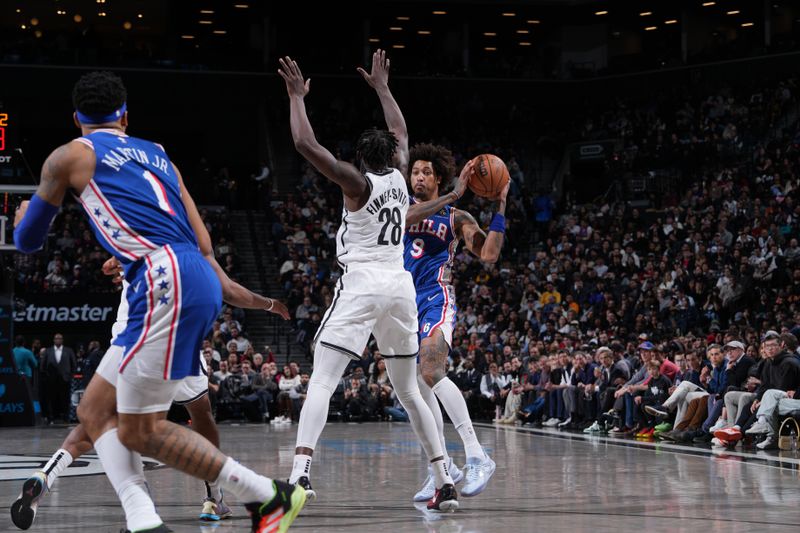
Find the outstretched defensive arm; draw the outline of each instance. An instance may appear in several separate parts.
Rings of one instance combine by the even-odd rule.
[[[390,91],[388,84],[390,61],[384,50],[378,49],[373,53],[371,70],[369,74],[362,68],[358,66],[357,70],[378,95],[383,111],[385,120],[388,128],[396,137],[398,144],[394,157],[393,165],[401,172],[404,177],[408,177],[409,151],[408,133],[405,120],[397,102]]]
[[[483,262],[492,264],[498,261],[504,240],[506,199],[510,184],[510,181],[500,193],[498,209],[490,225],[488,236],[481,228],[472,215],[462,210],[456,210],[454,216],[456,229],[456,233],[463,237],[466,248]]]
[[[296,149],[320,172],[333,182],[340,186],[345,197],[355,200],[361,199],[368,187],[366,179],[357,168],[350,163],[338,160],[325,148],[317,141],[306,111],[304,99],[310,90],[310,79],[305,81],[296,61],[287,56],[279,60],[281,67],[278,72],[285,82],[290,101],[290,119],[291,131]]]

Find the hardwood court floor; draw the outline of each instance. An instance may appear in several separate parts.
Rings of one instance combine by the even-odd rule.
[[[432,514],[410,500],[423,478],[425,466],[420,449],[409,424],[387,423],[347,424],[328,424],[323,434],[311,475],[320,497],[306,508],[291,531],[404,532],[464,533],[677,531],[710,532],[796,531],[800,520],[800,482],[797,457],[775,460],[776,454],[712,454],[669,446],[641,445],[601,438],[480,426],[477,434],[497,462],[497,471],[488,490],[476,498],[461,498],[461,511],[446,515]],[[125,522],[112,487],[100,472],[95,456],[89,456],[60,478],[41,506],[32,532],[118,532]],[[201,483],[166,468],[154,466],[146,473],[162,517],[175,532],[223,533],[248,530],[249,522],[241,506],[235,505],[235,518],[210,527],[196,520],[204,493]],[[19,493],[20,479],[57,449],[68,428],[0,429],[0,500],[7,507],[0,518],[0,531],[15,531],[6,510]],[[261,425],[226,425],[221,428],[223,449],[244,463],[268,475],[286,478],[291,468],[296,426],[275,429]],[[448,425],[449,446],[459,465],[464,460],[456,432]]]

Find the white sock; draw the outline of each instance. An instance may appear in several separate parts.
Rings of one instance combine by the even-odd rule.
[[[442,454],[446,465],[450,465],[450,459],[447,453],[446,446],[446,441],[444,435],[444,423],[440,405],[434,392],[419,374],[417,379],[421,396],[430,409],[433,415],[442,448]]]
[[[223,488],[236,496],[241,503],[267,502],[273,499],[276,493],[274,484],[272,480],[264,476],[262,476],[243,466],[233,459],[229,457],[224,465],[216,482]]]
[[[289,484],[295,484],[301,476],[310,476],[310,467],[312,462],[312,458],[310,455],[296,454],[293,463],[293,469],[289,479]]]
[[[127,529],[131,531],[154,528],[163,523],[156,511],[148,490],[143,472],[141,455],[126,448],[120,443],[116,428],[105,433],[95,441],[94,446],[108,478],[118,495],[126,515]]]
[[[444,407],[446,412],[456,428],[463,442],[467,459],[476,458],[481,459],[485,458],[485,453],[477,437],[473,427],[466,403],[461,392],[455,384],[447,377],[441,380],[433,387],[433,391]]]
[[[446,484],[453,484],[453,481],[447,469],[447,465],[443,460],[439,460],[431,463],[432,471],[436,488],[439,489]]]
[[[59,476],[74,460],[71,454],[66,450],[62,448],[55,452],[42,470],[47,476],[47,482],[48,488],[52,488],[55,481]]]
[[[205,482],[207,493],[207,498],[213,498],[217,503],[222,502],[223,498],[223,494],[220,486],[218,482],[214,481],[215,482]]]

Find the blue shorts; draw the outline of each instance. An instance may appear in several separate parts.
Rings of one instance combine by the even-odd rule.
[[[447,344],[452,346],[452,338],[456,320],[456,314],[457,310],[454,291],[452,286],[435,286],[428,289],[420,289],[417,293],[417,302],[420,339],[430,337],[437,329],[441,331]]]
[[[126,377],[156,378],[164,380],[178,380],[188,376],[197,376],[200,372],[198,355],[204,338],[211,329],[222,305],[222,287],[212,267],[195,246],[178,244],[164,246],[146,256],[127,270],[126,279],[129,284],[125,297],[128,313],[126,326],[113,343],[124,348],[118,371]]]

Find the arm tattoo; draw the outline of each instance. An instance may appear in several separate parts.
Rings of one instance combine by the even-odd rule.
[[[37,189],[37,195],[46,201],[54,205],[59,205],[62,203],[64,194],[69,182],[69,175],[64,163],[68,150],[68,145],[63,145],[55,150],[47,159],[44,164],[41,173],[41,180]]]
[[[460,235],[464,240],[466,248],[475,255],[479,256],[486,238],[486,235],[480,227],[477,222],[471,214],[465,211],[458,209],[454,209],[454,222],[456,235]]]

